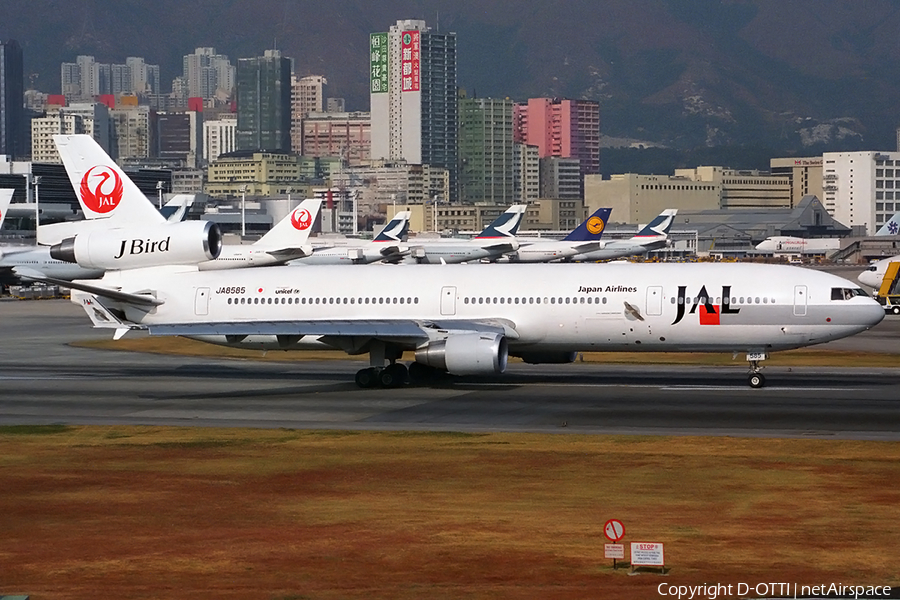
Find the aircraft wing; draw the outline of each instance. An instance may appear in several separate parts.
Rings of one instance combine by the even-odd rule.
[[[8,256],[12,256],[30,251],[35,250],[36,246],[2,246],[0,249],[0,258]]]
[[[380,248],[379,253],[381,254],[383,262],[397,262],[409,254],[409,248],[405,246],[391,245],[386,247]]]
[[[508,253],[517,250],[519,246],[518,242],[514,240],[511,240],[506,242],[500,242],[482,246],[483,249],[493,253],[502,254]]]
[[[218,335],[238,336],[249,335],[310,335],[319,336],[393,339],[402,338],[426,340],[430,337],[429,333],[439,333],[447,331],[466,331],[500,333],[516,339],[518,335],[511,323],[495,320],[461,320],[419,321],[406,319],[366,320],[302,320],[286,321],[220,322],[147,325],[150,335],[178,335],[185,336]]]
[[[289,248],[282,248],[265,252],[278,261],[284,263],[292,260],[306,257],[312,255],[313,251],[312,247],[308,245],[304,246]]]
[[[582,253],[586,253],[594,251],[599,249],[605,246],[605,242],[597,241],[591,241],[571,246],[575,254]]]
[[[63,280],[47,276],[40,272],[30,268],[16,267],[12,271],[22,278],[50,283],[71,289],[83,291],[96,296],[139,306],[158,306],[165,302],[147,294],[130,293],[97,285]]]

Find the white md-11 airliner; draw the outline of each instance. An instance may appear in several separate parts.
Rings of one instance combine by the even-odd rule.
[[[352,274],[326,266],[257,268],[227,271],[201,271],[185,266],[108,272],[100,282],[74,282],[72,300],[83,307],[96,326],[116,329],[116,339],[131,329],[147,329],[151,335],[180,335],[237,346],[263,335],[278,349],[302,348],[307,340],[356,354],[369,353],[371,366],[356,373],[357,384],[392,386],[409,378],[421,381],[438,372],[457,374],[500,374],[506,369],[508,355],[533,363],[566,363],[584,351],[664,351],[745,353],[751,365],[749,384],[758,388],[766,383],[758,364],[773,351],[803,347],[852,335],[873,327],[884,318],[884,309],[853,283],[828,273],[781,265],[739,264],[607,264],[574,264],[411,265],[385,269],[355,269]],[[405,350],[416,354],[409,369],[398,361]]]

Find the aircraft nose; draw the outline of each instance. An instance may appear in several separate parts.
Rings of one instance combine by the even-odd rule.
[[[885,317],[885,311],[883,306],[873,299],[867,299],[868,301],[861,316],[864,324],[869,328],[873,327],[882,321]]]

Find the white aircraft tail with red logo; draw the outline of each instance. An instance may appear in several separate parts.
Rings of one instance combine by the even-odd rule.
[[[309,236],[314,228],[321,206],[321,199],[306,199],[294,209],[283,219],[272,227],[262,238],[252,245],[262,247],[284,249],[301,246],[307,244]]]
[[[140,223],[144,225],[164,224],[166,220],[151,202],[91,136],[83,134],[73,135],[54,135],[54,140],[86,219],[109,219],[111,225]]]

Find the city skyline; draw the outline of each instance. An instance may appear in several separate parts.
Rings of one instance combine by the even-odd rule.
[[[80,54],[95,55],[98,61],[111,62],[142,55],[148,64],[160,64],[164,92],[186,54],[206,45],[233,59],[255,56],[274,46],[295,60],[295,75],[320,74],[328,77],[332,96],[346,98],[349,111],[367,110],[367,36],[400,19],[423,18],[441,32],[457,32],[459,51],[459,84],[470,96],[503,98],[560,97],[598,100],[608,136],[677,148],[761,144],[776,149],[818,149],[891,148],[894,135],[893,99],[900,95],[900,67],[891,59],[900,12],[888,3],[833,2],[798,6],[757,1],[721,4],[669,0],[659,3],[611,0],[601,3],[575,1],[552,6],[524,0],[515,13],[491,3],[477,11],[438,0],[355,8],[342,1],[315,8],[265,0],[251,10],[214,1],[200,7],[184,6],[175,11],[143,6],[141,19],[118,13],[112,4],[99,0],[42,14],[42,20],[27,17],[41,12],[42,0],[16,11],[22,0],[11,0],[12,18],[0,28],[0,37],[19,40],[25,52],[27,70],[42,91],[53,91],[58,65]],[[43,44],[44,39],[62,39],[62,44]],[[231,34],[239,22],[241,35]]]

